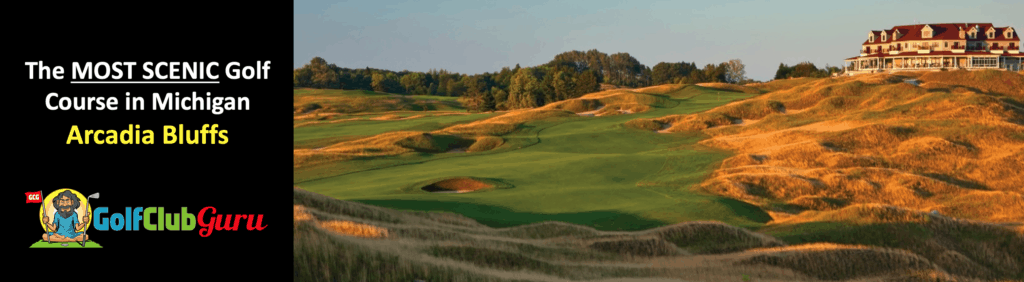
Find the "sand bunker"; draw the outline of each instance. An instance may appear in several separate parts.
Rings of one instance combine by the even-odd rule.
[[[669,123],[665,123],[661,126],[660,130],[656,130],[656,132],[661,133],[672,133],[668,130],[675,124]]]
[[[484,189],[494,188],[495,186],[480,180],[467,177],[456,177],[442,180],[422,187],[421,189],[428,192],[437,193],[463,193],[476,191]]]
[[[601,106],[592,111],[588,111],[577,113],[577,115],[584,116],[593,117],[597,115],[597,113],[601,111],[601,110],[606,106],[602,105]]]
[[[739,126],[748,126],[752,124],[756,123],[760,121],[760,119],[750,119],[746,120],[742,119],[737,119],[733,121],[733,124]]]
[[[466,153],[467,151],[467,149],[465,148],[453,148],[448,151],[448,153]]]

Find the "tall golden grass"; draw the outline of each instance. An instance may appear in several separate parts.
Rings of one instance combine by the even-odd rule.
[[[310,214],[304,206],[296,205],[293,208],[293,219],[297,225],[300,221],[309,221],[316,222],[317,225],[325,230],[341,235],[368,238],[384,238],[388,237],[388,233],[387,229],[378,227],[372,225],[343,220],[328,220],[320,221]]]
[[[891,206],[857,205],[835,211],[818,213],[801,223],[830,223],[851,227],[834,229],[848,237],[869,237],[901,240],[908,245],[897,247],[813,242],[789,245],[772,236],[716,222],[688,222],[636,232],[600,231],[588,227],[558,222],[546,222],[503,228],[490,228],[457,214],[401,211],[334,199],[299,189],[293,189],[295,210],[295,273],[299,279],[394,281],[424,280],[429,281],[469,280],[474,281],[500,281],[515,279],[534,281],[672,279],[707,281],[743,281],[744,277],[759,281],[1013,281],[1021,271],[1023,254],[1014,251],[1024,247],[1024,235],[996,225],[948,218]],[[798,222],[770,225],[766,231],[774,234],[781,230],[798,226]],[[930,232],[930,236],[907,236],[907,232]],[[860,229],[856,226],[877,226],[883,229]],[[324,224],[318,222],[348,222],[352,224]],[[372,266],[373,271],[360,271],[368,265]]]
[[[777,213],[797,215],[804,210],[830,210],[853,204],[880,203],[926,211],[935,210],[951,216],[996,222],[1024,222],[1024,185],[1019,185],[1024,178],[1024,112],[1004,99],[1024,96],[1024,79],[1020,74],[1000,71],[879,74],[843,78],[807,80],[801,84],[700,113],[683,117],[671,116],[652,120],[657,122],[695,120],[714,114],[721,114],[729,118],[764,119],[740,128],[720,117],[717,122],[678,128],[682,130],[702,130],[715,138],[703,141],[705,145],[735,150],[737,155],[726,160],[701,187],[713,193],[746,200]],[[902,82],[912,77],[921,81],[921,88]],[[791,203],[783,207],[772,204],[779,201]],[[787,111],[772,111],[777,105]]]
[[[942,271],[927,259],[913,253],[901,250],[869,247],[852,245],[839,245],[826,243],[795,246],[753,250],[759,253],[738,263],[743,264],[763,264],[789,268],[822,280],[838,280],[863,277],[886,276],[901,276],[907,272],[926,271]]]

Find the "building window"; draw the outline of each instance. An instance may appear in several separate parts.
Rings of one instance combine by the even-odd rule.
[[[944,47],[948,48],[949,46],[948,42],[944,42]]]
[[[973,67],[997,67],[998,63],[997,58],[993,57],[982,57],[984,58],[973,57],[971,63]]]

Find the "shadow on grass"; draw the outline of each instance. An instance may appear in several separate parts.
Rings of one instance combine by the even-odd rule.
[[[495,228],[508,227],[547,221],[558,221],[589,226],[593,227],[599,230],[612,231],[632,231],[643,230],[665,225],[670,223],[642,218],[629,214],[611,211],[597,211],[574,213],[546,214],[515,211],[501,207],[458,202],[406,200],[354,200],[362,203],[401,210],[434,211],[458,213],[475,220],[482,224]]]
[[[739,200],[728,198],[719,198],[714,201],[719,204],[729,208],[736,216],[742,217],[750,221],[763,224],[772,220],[771,216],[761,208],[756,206]],[[755,226],[744,226],[739,223],[739,227],[752,228]]]

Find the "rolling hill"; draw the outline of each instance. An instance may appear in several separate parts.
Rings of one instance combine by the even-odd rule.
[[[516,280],[535,281],[562,280],[657,281],[671,279],[715,281],[749,279],[753,281],[1018,281],[1024,279],[1024,205],[1021,171],[1024,157],[1024,74],[998,71],[953,71],[870,75],[820,79],[800,78],[740,86],[727,84],[665,85],[636,89],[611,89],[533,109],[494,113],[446,115],[442,110],[365,121],[321,122],[296,127],[295,147],[296,275],[311,280]],[[377,265],[392,270],[384,274],[361,272],[351,264]]]

